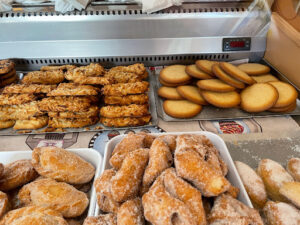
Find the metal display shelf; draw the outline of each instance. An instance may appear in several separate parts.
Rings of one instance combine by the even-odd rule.
[[[248,1],[244,2],[231,1],[186,3],[181,6],[176,6],[151,14],[143,13],[139,4],[99,4],[104,1],[95,1],[84,11],[76,11],[63,14],[54,11],[53,5],[46,3],[38,7],[27,7],[15,5],[12,12],[0,13],[0,28],[6,32],[0,32],[0,58],[13,58],[31,60],[52,59],[126,57],[140,57],[200,54],[223,54],[222,43],[224,37],[250,37],[252,42],[250,51],[225,53],[236,59],[242,54],[253,61],[259,61],[264,55],[266,39],[266,32],[269,21],[269,15],[264,12],[261,7]]]

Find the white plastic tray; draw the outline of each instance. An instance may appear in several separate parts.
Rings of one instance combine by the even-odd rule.
[[[232,184],[240,189],[240,192],[238,198],[239,200],[248,206],[253,208],[253,206],[244,187],[239,175],[225,143],[220,137],[210,132],[201,131],[197,132],[181,132],[159,133],[154,133],[150,135],[157,136],[169,134],[173,135],[190,134],[197,134],[206,136],[214,145],[219,151],[222,158],[228,167],[228,171],[227,178]],[[102,165],[102,173],[106,169],[110,169],[111,167],[109,163],[109,160],[113,151],[115,147],[126,135],[120,135],[111,139],[106,145],[104,156],[104,161]],[[96,205],[95,215],[101,214],[99,207]]]
[[[103,161],[102,157],[96,150],[88,148],[79,148],[77,149],[67,149],[67,150],[76,154],[83,158],[85,160],[89,162],[96,168],[95,175],[94,177],[99,177],[101,173],[102,161]],[[11,151],[7,152],[0,152],[0,163],[6,164],[22,159],[31,159],[32,157],[32,151]],[[90,201],[89,205],[88,216],[93,216],[95,213],[95,208],[97,204],[96,191],[95,193],[94,185],[92,185],[92,187],[89,193],[90,195]]]

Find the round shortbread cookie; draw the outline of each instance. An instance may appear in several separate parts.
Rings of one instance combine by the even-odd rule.
[[[255,76],[251,77],[258,83],[265,83],[275,81],[279,81],[276,77],[270,74],[265,74],[263,75]]]
[[[247,63],[243,64],[240,64],[238,67],[239,69],[243,71],[249,75],[260,75],[265,74],[270,72],[270,68],[268,66],[257,63]]]
[[[159,77],[159,81],[163,86],[170,87],[176,87],[181,85],[185,85],[189,83],[190,83],[190,81],[182,82],[183,83],[171,84],[166,82]]]
[[[170,65],[172,66],[168,66],[161,70],[160,74],[160,78],[167,83],[176,84],[184,82],[191,80],[191,77],[185,72],[186,66],[184,65]]]
[[[163,86],[158,89],[158,95],[161,97],[172,100],[183,100],[184,98],[178,93],[176,88],[172,87],[169,87]]]
[[[279,94],[279,97],[276,103],[273,107],[277,108],[280,107],[284,107],[289,105],[296,101],[298,94],[295,88],[291,85],[287,83],[279,81],[274,81],[276,82],[269,82],[269,84],[270,84],[276,88]]]
[[[277,108],[273,107],[269,109],[268,110],[268,111],[273,112],[286,113],[294,111],[296,109],[297,105],[296,101],[290,105],[286,106],[287,107],[283,107]]]
[[[0,74],[0,82],[2,82],[2,81],[7,79],[11,77],[16,75],[16,71],[17,70],[13,69],[12,70],[5,74]]]
[[[186,73],[191,76],[198,79],[213,79],[211,78],[213,77],[208,74],[197,68],[197,67],[195,64],[193,65],[186,66]]]
[[[241,91],[241,108],[246,111],[249,112],[261,112],[269,109],[274,106],[274,105],[278,99],[279,95],[277,90],[271,84],[267,83],[258,83],[250,86]]]
[[[240,94],[235,91],[227,92],[223,93],[210,91],[206,91],[202,90],[201,93],[204,99],[211,104],[217,107],[224,108],[230,108],[238,106],[240,103]]]
[[[3,129],[8,128],[14,126],[15,122],[14,120],[2,121],[0,119],[0,129]]]
[[[221,62],[220,65],[221,68],[227,73],[231,76],[243,82],[249,84],[253,84],[257,82],[245,72],[241,70],[237,67],[229,63],[225,62]]]
[[[177,92],[184,98],[188,100],[197,104],[203,105],[207,105],[207,103],[201,95],[201,92],[198,87],[194,86],[190,86],[186,85],[187,86],[181,86],[177,87]]]
[[[236,88],[218,79],[210,79],[208,80],[200,80],[197,82],[197,86],[201,89],[210,91],[221,92],[228,92],[236,90],[234,89]]]
[[[197,60],[196,63],[197,68],[198,68],[206,73],[207,73],[212,76],[214,76],[212,69],[212,66],[216,64],[219,64],[219,62],[206,60]]]
[[[169,115],[170,116],[177,118],[190,118],[195,116],[202,111],[202,106],[186,100],[166,100],[165,102],[164,100],[163,106],[165,113]]]
[[[242,82],[232,77],[223,71],[218,64],[214,65],[213,65],[212,69],[215,75],[221,80],[230,85],[239,89],[241,89],[245,88],[245,84]]]
[[[13,69],[15,65],[13,61],[9,60],[0,60],[0,74],[5,74],[12,70]]]

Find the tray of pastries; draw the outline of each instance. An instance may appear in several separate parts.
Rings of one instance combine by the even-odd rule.
[[[226,62],[221,62],[205,60],[198,60],[192,65],[173,65],[164,67],[156,77],[158,85],[156,95],[159,116],[166,121],[206,120],[210,120],[259,117],[285,115],[300,115],[300,102],[298,99],[298,93],[295,87],[287,82],[281,81],[275,76],[279,73],[267,65],[258,63],[245,63],[236,65]]]
[[[96,203],[96,199],[95,190],[93,186],[94,177],[98,177],[101,173],[102,157],[96,150],[90,149],[73,149],[67,150],[55,147],[39,147],[31,151],[22,151],[0,152],[0,225],[25,224],[54,224],[58,225],[81,224],[86,217],[94,214]]]
[[[116,136],[107,143],[101,175],[94,182],[97,198],[97,206],[94,215],[86,218],[83,225],[106,224],[137,224],[169,225],[174,224],[195,225],[216,224],[250,224],[263,225],[263,222],[257,210],[253,209],[250,200],[239,176],[224,141],[216,135],[209,132],[174,133],[156,134],[141,133]]]
[[[156,125],[157,119],[154,94],[151,80],[155,78],[148,73],[144,65],[139,63],[127,66],[119,66],[108,69],[104,69],[99,63],[92,63],[85,66],[66,65],[56,66],[42,66],[39,71],[25,72],[19,72],[20,82],[4,86],[0,95],[0,135],[12,135],[28,133],[71,132],[104,130],[118,128]],[[0,62],[5,62],[8,60],[4,60]]]

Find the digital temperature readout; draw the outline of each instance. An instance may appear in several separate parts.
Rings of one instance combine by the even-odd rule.
[[[251,47],[251,38],[246,38],[247,37],[243,38],[224,38],[223,41],[223,51],[249,51]]]

